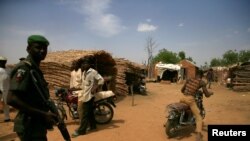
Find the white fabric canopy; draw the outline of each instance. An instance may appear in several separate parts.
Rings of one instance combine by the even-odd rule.
[[[169,64],[158,63],[157,65],[156,63],[156,67],[159,68],[167,69],[174,70],[180,70],[181,67],[179,65]]]
[[[161,80],[163,75],[163,74],[166,70],[173,71],[177,71],[179,75],[179,73],[181,68],[179,65],[171,64],[165,64],[160,62],[155,65],[157,72],[157,73]]]

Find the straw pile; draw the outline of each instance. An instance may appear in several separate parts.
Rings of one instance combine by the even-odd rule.
[[[116,66],[117,70],[116,83],[116,88],[119,95],[125,95],[129,94],[129,84],[130,86],[133,82],[137,82],[139,78],[143,73],[144,67],[141,65],[135,63],[123,58],[115,58]]]
[[[231,69],[234,76],[232,80],[233,80],[232,85],[233,83],[233,90],[238,91],[250,91],[250,62],[246,62],[242,64]]]
[[[47,58],[41,62],[40,67],[44,74],[45,79],[49,84],[50,90],[54,90],[54,88],[62,87],[69,88],[70,74],[70,69],[72,62],[85,57],[91,55],[95,56],[96,60],[96,67],[98,72],[103,76],[112,76],[112,80],[109,83],[109,90],[111,90],[117,95],[126,95],[129,93],[128,89],[128,85],[130,85],[130,82],[137,81],[138,77],[130,77],[126,74],[132,74],[135,76],[140,76],[142,73],[143,67],[140,65],[130,61],[123,58],[114,58],[108,53],[102,50],[100,51],[93,51],[73,50],[69,50],[67,51],[63,51],[49,52],[46,57]]]
[[[112,76],[113,79],[111,80],[110,85],[110,90],[114,91],[115,93],[115,83],[116,73],[115,62],[111,55],[103,50],[99,51],[93,51],[73,50],[69,50],[67,51],[63,51],[49,52],[46,57],[46,59],[42,61],[40,67],[44,74],[44,76],[46,80],[49,84],[50,89],[56,88],[59,87],[69,88],[70,76],[70,68],[72,64],[72,62],[89,55],[91,55],[95,56],[96,60],[96,67],[98,72],[103,76]]]

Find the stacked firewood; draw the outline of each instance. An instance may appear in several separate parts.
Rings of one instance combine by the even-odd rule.
[[[127,61],[125,59],[119,58],[117,58],[115,59],[117,71],[116,82],[116,89],[118,93],[118,95],[127,95],[128,93],[128,86],[126,84],[125,75],[126,77],[125,73],[127,69]]]
[[[42,62],[40,66],[40,67],[44,74],[44,76],[46,80],[49,84],[49,86],[50,88],[55,87],[62,87],[69,88],[70,72],[70,67],[69,65],[61,64],[57,62]]]
[[[142,76],[144,73],[145,67],[142,65],[138,65],[140,64],[135,63],[123,58],[115,58],[116,66],[117,70],[116,83],[116,88],[118,92],[119,95],[125,95],[129,94],[129,87],[133,82],[137,82],[141,75]]]
[[[71,69],[70,69],[73,61],[76,61],[90,55],[95,56],[96,60],[95,66],[98,72],[103,76],[111,76],[111,80],[108,83],[108,89],[113,91],[116,95],[128,95],[128,79],[131,79],[136,82],[135,78],[128,77],[127,73],[131,73],[137,75],[141,74],[142,66],[125,59],[121,58],[114,58],[108,53],[102,50],[100,51],[94,51],[72,50],[67,51],[63,51],[49,52],[47,55],[45,60],[41,63],[40,67],[44,74],[44,76],[49,85],[50,90],[52,91],[57,88],[69,88],[70,77]]]
[[[44,76],[46,80],[49,84],[50,89],[61,88],[59,87],[69,88],[70,80],[71,66],[73,61],[76,61],[90,55],[94,56],[96,59],[95,66],[98,72],[103,76],[111,76],[112,79],[110,80],[109,85],[110,90],[114,91],[115,93],[115,80],[117,71],[116,70],[115,66],[115,62],[111,55],[108,53],[104,51],[93,51],[73,50],[69,50],[67,51],[63,51],[49,52],[47,55],[46,59],[41,63],[40,67],[44,74]]]
[[[233,90],[238,91],[250,91],[250,62],[245,62],[247,63],[244,63],[240,65],[233,68],[232,69],[232,73],[234,77],[233,76],[232,82],[233,86]]]

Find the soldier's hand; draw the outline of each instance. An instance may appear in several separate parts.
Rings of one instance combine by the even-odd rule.
[[[49,124],[56,125],[54,124],[58,123],[58,119],[57,115],[51,112],[47,112],[45,118],[46,122]]]
[[[205,97],[209,97],[214,94],[213,93],[213,92],[208,92],[208,95]]]
[[[210,96],[214,94],[213,92],[209,92]]]

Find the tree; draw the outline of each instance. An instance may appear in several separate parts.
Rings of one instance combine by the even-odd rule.
[[[226,51],[223,55],[223,58],[221,59],[217,58],[213,58],[210,62],[210,65],[211,67],[216,66],[227,66],[235,64],[239,62],[245,62],[250,61],[250,50],[243,50],[239,51],[239,54],[236,50],[232,51],[234,50],[230,50]]]
[[[153,68],[154,70],[153,61],[152,63],[153,59],[153,52],[154,50],[157,46],[156,41],[154,41],[154,40],[150,35],[146,40],[146,48],[148,56],[148,60],[147,64],[148,68],[148,77],[151,78],[153,77]]]
[[[186,58],[186,56],[184,51],[180,51],[178,54],[181,60],[187,59]]]
[[[192,57],[187,57],[186,59],[186,55],[184,51],[180,51],[178,54],[178,56],[179,56],[181,60],[185,60],[183,59],[189,60],[189,61],[194,63],[195,65],[196,63],[197,62],[193,61]]]
[[[222,60],[218,58],[213,58],[210,63],[210,67],[221,66],[222,64]]]
[[[194,63],[195,65],[196,63],[197,62],[193,61],[192,57],[188,57],[187,59],[186,57],[186,60],[190,60],[189,61]]]
[[[234,50],[230,50],[226,52],[223,54],[223,61],[225,61],[225,64],[223,65],[227,65],[226,66],[238,63],[239,59],[238,61],[238,52],[235,51],[237,50],[232,51]]]
[[[245,62],[250,61],[250,50],[241,50],[238,55],[239,61],[241,62]]]
[[[178,63],[181,59],[180,58],[176,53],[169,51],[168,50],[164,48],[165,49],[161,49],[158,54],[154,57],[154,62],[158,62],[161,61],[163,63],[170,63],[174,64]]]
[[[200,68],[203,70],[207,70],[209,67],[208,63],[206,62],[205,62],[203,67],[201,64]]]

